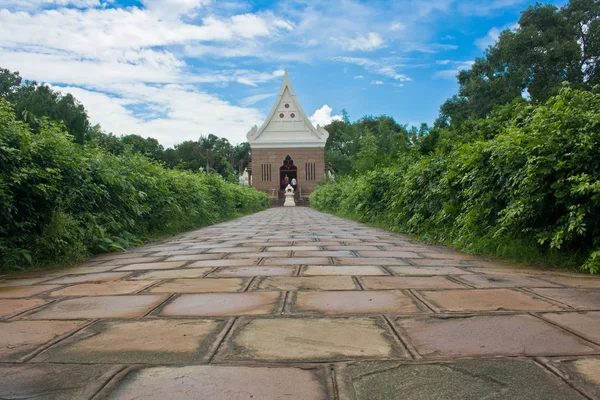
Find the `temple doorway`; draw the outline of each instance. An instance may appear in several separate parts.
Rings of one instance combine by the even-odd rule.
[[[298,183],[298,179],[297,168],[294,164],[293,159],[288,155],[284,158],[283,164],[280,168],[280,190],[284,190],[287,185],[286,181],[286,177],[288,178],[287,181],[290,185],[292,183],[292,179],[296,179],[296,186],[294,189],[296,190]]]

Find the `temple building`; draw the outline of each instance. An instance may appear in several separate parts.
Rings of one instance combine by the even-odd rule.
[[[324,157],[324,147],[329,135],[327,131],[319,125],[315,128],[302,109],[293,89],[287,71],[286,72],[278,96],[267,118],[260,128],[254,126],[246,135],[252,151],[252,162],[249,170],[251,187],[268,192],[273,197],[280,197],[284,190],[286,181],[291,182],[294,178],[297,183],[296,188],[297,198],[305,199],[326,176],[326,165]]]

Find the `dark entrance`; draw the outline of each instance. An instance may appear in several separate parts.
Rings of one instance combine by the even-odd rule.
[[[297,167],[295,166],[292,158],[288,155],[284,158],[283,164],[280,168],[280,190],[284,190],[286,186],[285,182],[285,178],[287,175],[289,184],[291,184],[293,178],[294,179],[298,180]]]

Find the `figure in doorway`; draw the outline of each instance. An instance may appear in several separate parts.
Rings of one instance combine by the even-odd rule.
[[[288,175],[285,175],[284,180],[284,187],[288,187],[287,186],[290,182]]]
[[[296,191],[297,182],[296,178],[292,178],[291,183],[292,188],[293,187],[295,193]]]

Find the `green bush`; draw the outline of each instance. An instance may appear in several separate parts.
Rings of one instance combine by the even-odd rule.
[[[225,181],[217,174],[208,175],[168,169],[142,155],[126,151],[120,155],[114,155],[92,145],[83,146],[75,143],[60,125],[46,120],[40,121],[39,133],[33,133],[25,123],[18,121],[9,103],[0,98],[0,270],[11,270],[73,262],[94,253],[120,250],[152,238],[214,223],[244,213],[254,212],[268,207],[268,197],[262,192]]]
[[[408,152],[401,154],[395,166],[352,178],[343,178],[320,185],[311,197],[311,205],[318,209],[354,218],[363,221],[383,224],[393,230],[410,233],[427,240],[449,244],[471,252],[491,254],[529,260],[556,255],[562,260],[579,262],[584,270],[593,273],[600,271],[600,94],[566,87],[557,95],[538,107],[518,101],[498,110],[486,119],[463,125],[473,129],[468,132],[458,132],[456,127],[447,129],[441,136],[441,145],[429,155],[421,156]]]

